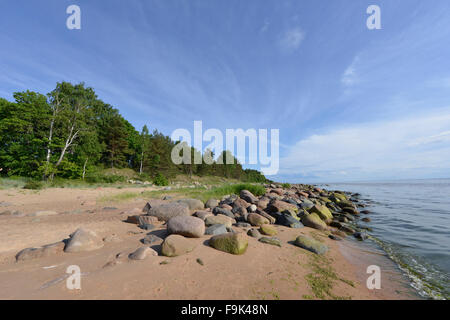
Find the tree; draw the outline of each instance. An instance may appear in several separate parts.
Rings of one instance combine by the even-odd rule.
[[[144,167],[144,159],[146,159],[146,156],[149,151],[150,142],[150,137],[148,127],[144,125],[141,132],[140,137],[140,157],[139,161],[140,163],[139,170],[139,174],[142,175]]]

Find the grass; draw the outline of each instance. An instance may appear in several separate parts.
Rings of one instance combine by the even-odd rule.
[[[111,201],[112,202],[128,201],[137,198],[160,198],[164,195],[169,195],[180,198],[182,197],[187,198],[191,198],[200,200],[204,202],[211,198],[221,199],[224,195],[238,194],[245,189],[256,195],[261,195],[265,193],[265,189],[263,186],[255,184],[242,183],[240,184],[229,184],[209,189],[205,189],[204,187],[188,188],[179,188],[167,190],[162,189],[140,192],[126,192],[110,196],[100,198],[99,201],[107,202]]]
[[[336,274],[331,265],[331,263],[326,257],[313,254],[311,256],[312,258],[309,265],[312,267],[312,273],[308,274],[305,278],[311,288],[313,295],[304,295],[303,298],[308,299],[322,299],[345,300],[349,300],[352,298],[349,296],[337,296],[332,293],[332,291],[335,281],[340,281],[350,286],[354,287],[354,283],[352,281],[341,278]]]

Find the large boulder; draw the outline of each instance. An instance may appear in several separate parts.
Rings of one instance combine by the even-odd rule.
[[[276,218],[264,211],[258,208],[256,211],[256,213],[268,219],[270,223],[271,224],[275,224],[276,222]]]
[[[270,199],[266,197],[261,197],[257,203],[256,202],[257,207],[263,210],[265,210],[267,207],[270,201]]]
[[[247,217],[247,221],[254,226],[260,226],[264,224],[270,224],[270,221],[266,218],[258,214],[254,213],[250,213]]]
[[[230,210],[218,207],[215,207],[213,210],[213,214],[218,215],[223,215],[227,216],[231,218],[233,218],[235,217],[233,213]]]
[[[22,261],[40,258],[56,255],[60,253],[63,253],[65,245],[65,243],[61,241],[56,243],[45,245],[41,247],[35,248],[27,248],[20,251],[16,256],[16,261]]]
[[[294,217],[296,217],[298,212],[298,208],[297,206],[287,202],[279,200],[272,200],[269,204],[266,210],[268,212],[282,212],[287,210]]]
[[[296,238],[296,239],[294,243],[295,245],[312,252],[318,254],[324,254],[327,252],[328,248],[327,246],[316,240],[312,238],[305,236],[301,235]]]
[[[276,221],[276,224],[292,228],[302,228],[303,226],[303,224],[286,212],[282,213],[275,213],[271,214],[275,217]]]
[[[169,234],[178,234],[183,236],[188,237],[198,238],[203,236],[205,232],[205,224],[203,220],[199,218],[191,216],[177,216],[179,217],[174,217],[169,220],[167,224],[167,229]]]
[[[207,200],[205,204],[205,208],[210,208],[212,209],[218,206],[219,206],[219,201],[216,199],[212,199],[212,198],[208,200]]]
[[[165,203],[158,205],[153,206],[149,209],[147,214],[150,216],[154,216],[163,221],[167,221],[172,218],[178,216],[186,216],[190,215],[189,209],[188,205],[180,203],[174,202],[169,203]]]
[[[247,208],[251,205],[248,202],[243,199],[239,198],[238,198],[233,202],[232,207],[235,208],[239,207],[246,208]]]
[[[325,206],[316,204],[308,211],[311,213],[316,213],[321,219],[327,223],[330,223],[333,218],[333,216],[330,210]]]
[[[79,228],[75,232],[71,234],[69,239],[65,247],[64,251],[71,253],[76,252],[91,251],[99,249],[104,246],[103,240],[96,233],[92,231],[87,229]]]
[[[251,191],[246,190],[242,190],[240,193],[240,197],[247,202],[252,204],[256,204],[257,203],[259,199],[250,192]]]
[[[305,226],[320,230],[326,230],[327,228],[327,226],[325,222],[315,213],[310,213],[312,214],[305,214],[302,219],[301,221]]]
[[[196,246],[195,242],[191,239],[188,239],[180,235],[169,235],[163,242],[161,251],[164,256],[173,257],[185,254],[190,252],[194,250]]]
[[[208,216],[205,220],[206,227],[207,226],[209,226],[217,224],[222,224],[226,226],[227,227],[231,228],[232,224],[236,222],[235,220],[230,218],[230,217],[220,214],[216,216]]]
[[[248,246],[248,240],[246,236],[242,233],[227,233],[221,235],[213,236],[209,241],[209,245],[214,248],[218,250],[237,255],[244,254]]]
[[[179,203],[186,204],[189,208],[189,210],[201,210],[205,208],[203,202],[197,199],[182,199],[177,201]]]

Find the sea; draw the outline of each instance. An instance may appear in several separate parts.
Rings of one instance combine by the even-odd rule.
[[[340,190],[360,194],[358,201],[366,207],[359,210],[370,210],[368,215],[361,214],[361,217],[368,217],[372,220],[367,223],[359,221],[359,226],[371,228],[366,233],[371,237],[363,243],[384,252],[397,266],[420,297],[427,299],[450,299],[450,179],[432,179],[430,180],[416,180],[340,183],[316,184],[321,187],[328,190]]]

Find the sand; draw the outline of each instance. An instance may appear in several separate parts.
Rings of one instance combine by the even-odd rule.
[[[130,211],[143,209],[147,199],[136,199],[128,202],[106,203],[97,200],[107,195],[138,190],[134,188],[129,190],[109,188],[89,189],[61,189],[55,188],[37,192],[21,190],[0,190],[0,202],[7,202],[9,206],[0,208],[0,213],[7,210],[12,212],[18,210],[25,214],[31,214],[37,211],[48,210],[56,211],[58,215],[42,216],[16,216],[0,215],[0,299],[233,299],[309,299],[315,296],[307,279],[309,274],[316,274],[311,264],[315,261],[326,261],[339,278],[347,281],[332,280],[331,296],[325,294],[325,299],[338,298],[365,299],[413,299],[417,298],[408,287],[405,280],[392,264],[380,254],[366,251],[352,240],[335,241],[328,238],[320,232],[310,228],[292,229],[276,225],[278,237],[284,243],[281,248],[261,243],[249,237],[249,247],[244,255],[236,256],[213,249],[207,245],[208,236],[192,240],[197,246],[193,252],[177,257],[152,256],[142,261],[130,261],[127,255],[143,245],[140,241],[148,232],[163,237],[166,233],[164,224],[158,225],[156,230],[143,231],[136,225],[124,222]],[[21,249],[43,245],[63,240],[79,227],[89,228],[104,238],[115,233],[120,242],[107,242],[103,248],[95,251],[78,253],[63,253],[51,257],[19,262],[15,262],[15,256]],[[300,234],[311,235],[323,241],[330,249],[323,259],[318,260],[314,254],[290,244]],[[376,263],[382,267],[382,289],[369,291],[366,286],[366,266]],[[66,270],[69,265],[78,265],[82,273],[80,290],[69,290],[66,285],[67,275]],[[160,252],[160,244],[151,247]],[[203,265],[198,264],[197,259],[202,259]],[[244,231],[238,227],[235,231]]]

